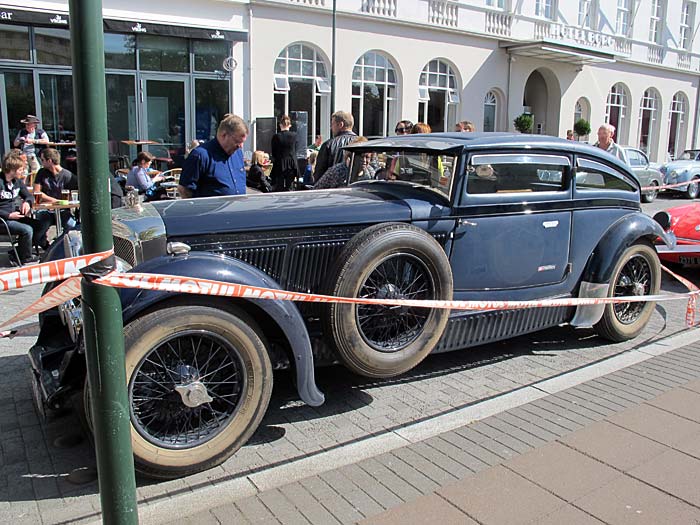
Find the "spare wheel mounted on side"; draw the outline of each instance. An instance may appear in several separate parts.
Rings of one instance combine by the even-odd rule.
[[[337,296],[384,299],[451,300],[453,289],[452,274],[448,258],[439,243],[425,231],[411,225],[400,223],[386,223],[369,227],[353,237],[340,254],[336,269],[331,275],[330,293]],[[450,310],[425,308],[331,303],[326,315],[326,333],[330,334],[342,360],[348,368],[363,376],[379,378],[395,376],[413,368],[431,352],[441,337],[449,317]]]

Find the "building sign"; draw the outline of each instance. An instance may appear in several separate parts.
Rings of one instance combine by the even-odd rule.
[[[547,39],[572,42],[589,47],[595,47],[608,48],[615,45],[615,40],[614,36],[595,31],[573,26],[555,23],[548,24],[543,27],[536,27],[536,38],[541,39]]]
[[[23,10],[6,7],[0,7],[0,24],[33,25],[43,27],[53,27],[58,26],[67,28],[69,23],[69,19],[68,15],[64,13],[32,11]]]

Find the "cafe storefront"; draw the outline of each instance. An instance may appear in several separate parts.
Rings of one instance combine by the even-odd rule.
[[[122,144],[124,140],[149,140],[157,143],[147,147],[155,156],[176,165],[180,164],[187,144],[194,139],[207,140],[215,135],[216,125],[224,114],[232,111],[233,83],[232,73],[238,65],[234,55],[235,47],[248,39],[245,31],[104,18],[108,135],[110,155],[133,159],[136,153],[135,147]],[[34,114],[41,118],[41,126],[53,142],[73,141],[75,137],[74,108],[68,13],[28,11],[0,6],[0,153],[4,153],[10,148],[25,115]]]

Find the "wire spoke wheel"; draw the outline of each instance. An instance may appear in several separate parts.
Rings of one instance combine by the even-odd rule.
[[[199,445],[207,441],[226,426],[227,421],[235,415],[245,383],[242,361],[235,348],[222,338],[212,333],[189,331],[172,337],[150,351],[135,368],[129,387],[129,393],[132,400],[132,420],[136,429],[143,437],[157,445],[169,448],[186,448]]]
[[[364,298],[396,300],[404,299],[411,300],[435,299],[435,285],[428,269],[421,260],[411,254],[395,254],[380,261],[361,285],[358,296]],[[356,314],[358,326],[363,337],[370,346],[382,352],[392,352],[402,349],[414,341],[421,333],[430,315],[430,309],[413,307],[370,305],[358,305]]]
[[[652,272],[649,261],[644,257],[640,255],[636,255],[629,260],[623,267],[615,284],[614,294],[616,297],[631,296],[641,296],[650,294],[652,283]],[[622,323],[628,325],[634,323],[640,316],[645,307],[645,302],[631,302],[615,304],[613,308],[616,318]]]

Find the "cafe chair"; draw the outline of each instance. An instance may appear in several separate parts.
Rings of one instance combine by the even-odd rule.
[[[176,199],[180,197],[177,190],[177,184],[179,184],[179,181],[182,170],[182,168],[175,168],[162,172],[160,175],[164,177],[164,181],[171,182],[175,183],[175,186],[167,188],[166,190],[168,198]]]
[[[0,218],[0,241],[5,242],[9,242],[11,246],[11,251],[7,253],[14,253],[15,260],[19,262],[21,267],[21,262],[16,248],[16,244],[19,236],[10,232],[9,227],[7,223],[4,219]]]

